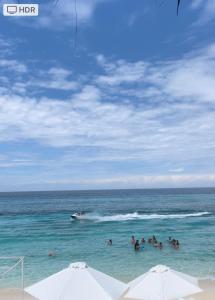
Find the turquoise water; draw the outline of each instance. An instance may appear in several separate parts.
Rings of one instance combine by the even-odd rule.
[[[85,261],[90,265],[120,279],[127,281],[132,279],[157,264],[165,264],[178,270],[200,277],[215,277],[215,189],[162,189],[158,190],[120,190],[98,191],[35,192],[21,193],[0,193],[0,256],[25,256],[25,285],[30,284],[68,266],[70,262],[79,261]],[[147,244],[140,252],[136,253],[130,243],[130,238],[133,234],[140,239],[143,235],[146,239],[153,234],[164,243],[164,248],[160,250],[154,248]],[[19,286],[20,282],[20,271],[18,267],[14,272],[10,272],[5,279],[0,279],[0,286],[7,284]],[[177,250],[170,247],[166,241],[169,235],[181,241],[181,248]],[[70,216],[74,211],[86,211],[85,219],[81,221],[71,221]],[[0,260],[0,272],[6,269],[4,263],[7,267],[12,265],[12,261]],[[110,247],[104,242],[108,239],[112,239],[114,244]],[[54,252],[55,256],[49,257],[48,252]]]

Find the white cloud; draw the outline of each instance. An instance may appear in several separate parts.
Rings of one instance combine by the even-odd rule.
[[[47,70],[43,70],[37,69],[37,73],[33,74],[30,71],[31,67],[19,62],[15,60],[0,59],[0,69],[4,75],[0,76],[0,82],[2,83],[2,87],[0,87],[0,94],[8,94],[7,88],[9,88],[11,92],[21,94],[26,94],[28,90],[41,94],[43,90],[49,89],[63,91],[74,91],[81,87],[81,81],[76,76],[74,79],[73,73],[67,69],[55,67],[51,68]],[[12,72],[10,77],[6,75],[5,71],[13,72],[13,75]],[[29,72],[27,71],[29,67]]]
[[[11,70],[19,73],[23,73],[27,72],[27,68],[25,64],[21,63],[16,60],[10,59],[0,59],[0,69],[2,69]]]
[[[123,60],[119,60],[114,64],[108,63],[105,59],[105,58],[100,55],[98,57],[97,55],[97,60],[100,65],[105,68],[108,74],[109,75],[102,75],[97,78],[97,82],[102,84],[115,85],[119,85],[122,83],[132,83],[142,81],[144,81],[144,77],[146,68],[147,67],[146,63],[141,61],[133,63],[127,63],[127,62]]]
[[[187,175],[169,175],[147,176],[122,176],[106,178],[96,179],[84,179],[78,180],[72,179],[54,180],[50,180],[46,182],[47,184],[58,185],[58,186],[62,185],[66,185],[91,186],[99,188],[100,187],[107,187],[107,188],[111,187],[126,188],[131,187],[136,188],[153,187],[151,188],[162,187],[198,187],[207,186],[209,187],[215,185],[215,174],[204,174],[200,175],[191,174]]]
[[[31,80],[25,85],[27,86],[31,86],[43,88],[48,89],[55,89],[68,91],[77,89],[79,85],[79,84],[76,78],[76,82],[71,76],[72,76],[72,72],[66,69],[62,68],[53,67],[47,71],[43,71],[39,72],[39,79],[37,78],[31,78]]]
[[[11,54],[12,50],[11,52],[11,48],[13,48],[13,43],[7,39],[5,38],[1,35],[0,36],[0,57],[4,57],[6,55]]]
[[[8,35],[6,35],[0,34],[0,57],[3,58],[7,56],[7,57],[12,55],[17,47],[17,45],[18,45],[24,42],[24,40],[17,38],[9,38]],[[1,0],[0,2],[1,4]]]
[[[192,0],[191,3],[191,5],[192,9],[196,9],[200,7],[201,7],[201,5],[206,1],[204,0]]]
[[[26,167],[31,167],[37,165],[38,167],[38,164],[28,161],[22,161],[18,162],[14,161],[15,162],[0,162],[0,169],[16,168],[23,167],[21,168]]]
[[[196,25],[203,25],[215,19],[215,1],[211,0],[193,0],[191,4],[191,8],[195,10],[197,10],[197,8],[200,12],[198,20],[193,24]]]
[[[215,45],[213,44],[200,51],[192,52],[188,55],[180,59],[170,61],[149,63],[142,61],[131,63],[120,60],[116,61],[115,63],[106,61],[101,55],[97,57],[97,60],[101,66],[105,68],[106,74],[97,77],[96,81],[101,84],[105,84],[111,86],[118,86],[123,84],[142,84],[142,89],[139,85],[138,88],[133,89],[134,95],[138,95],[143,98],[147,96],[172,97],[174,101],[177,98],[181,100],[186,99],[186,102],[199,100],[200,101],[210,101],[214,102],[215,98]],[[124,91],[128,90],[126,87]]]
[[[76,12],[77,10],[77,15],[78,25],[82,24],[88,21],[90,21],[98,5],[104,2],[113,1],[111,0],[78,0],[76,3],[76,11],[75,8],[75,1],[66,0],[54,1],[49,1],[44,4],[40,4],[40,15],[34,20],[30,23],[25,20],[21,20],[25,25],[32,26],[37,26],[47,28],[54,30],[60,30],[68,26],[75,27]]]
[[[175,173],[179,173],[184,172],[184,168],[176,168],[174,169],[170,169],[169,172]]]
[[[205,157],[210,157],[211,161],[215,162],[215,121],[214,105],[215,101],[214,80],[215,49],[213,45],[200,51],[192,52],[178,60],[155,62],[151,63],[142,61],[132,63],[121,60],[116,61],[107,59],[101,55],[97,57],[101,69],[102,75],[87,76],[84,82],[74,81],[80,87],[74,91],[70,85],[70,95],[66,100],[50,98],[43,96],[35,98],[25,95],[21,97],[14,92],[6,93],[5,89],[0,97],[0,142],[13,141],[34,141],[39,144],[51,147],[94,147],[102,150],[100,154],[96,151],[91,155],[86,151],[81,157],[85,162],[96,161],[111,161],[133,160],[151,163],[166,161],[170,163],[166,168],[166,172],[173,170],[175,165],[184,165],[188,162],[204,161]],[[75,75],[69,70],[58,68],[53,68],[48,71],[50,84],[53,88],[60,89],[63,81],[70,82],[70,77]],[[41,69],[38,74],[48,74]],[[35,89],[40,85],[36,82]],[[77,160],[78,154],[73,158]],[[30,73],[29,78],[34,77]],[[68,154],[66,161],[70,159]]]
[[[55,147],[76,146],[95,146],[119,149],[121,151],[127,148],[127,158],[132,154],[128,152],[136,153],[142,149],[142,159],[156,158],[168,157],[172,151],[176,156],[186,152],[186,157],[193,158],[201,154],[201,147],[206,143],[208,139],[213,139],[215,130],[214,126],[214,113],[206,111],[199,107],[197,115],[192,116],[191,106],[187,106],[190,110],[188,116],[183,106],[175,105],[148,109],[117,103],[102,103],[98,89],[92,86],[88,86],[83,89],[81,93],[75,95],[73,99],[66,101],[53,100],[42,98],[38,102],[36,99],[22,98],[17,96],[9,97],[1,96],[0,101],[0,141],[35,140],[40,143]],[[171,113],[174,117],[174,123],[167,121],[171,117]],[[140,153],[137,157],[141,159]],[[207,151],[211,151],[210,147]]]

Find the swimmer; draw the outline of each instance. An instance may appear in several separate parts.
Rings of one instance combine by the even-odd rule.
[[[113,242],[112,243],[112,239],[110,239],[107,241],[107,245],[112,246]]]
[[[159,247],[159,242],[158,244],[157,239],[153,244],[154,247]]]
[[[153,243],[152,242],[152,238],[149,238],[148,241],[149,244]]]
[[[136,240],[134,247],[135,251],[139,251],[140,249],[140,247],[139,240]]]
[[[134,245],[135,245],[136,241],[134,235],[132,235],[131,240],[131,244]]]
[[[144,236],[141,240],[141,243],[144,244],[145,242]]]
[[[176,242],[175,238],[174,240],[173,238],[171,241],[172,246],[175,246]]]
[[[157,247],[158,243],[158,242],[156,238],[154,238],[152,242],[154,246],[156,245]]]
[[[174,245],[174,248],[177,249],[179,248],[180,244],[178,240],[177,239]]]
[[[157,240],[154,234],[152,237],[152,241],[153,245],[155,243],[157,243]]]
[[[160,242],[158,247],[160,248],[158,249],[162,249],[163,247],[163,246],[162,242]]]

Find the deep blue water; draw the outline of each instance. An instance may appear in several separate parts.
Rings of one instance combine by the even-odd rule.
[[[215,188],[197,189],[119,190],[95,191],[30,192],[8,193],[0,193],[0,256],[25,256],[25,279],[26,285],[43,278],[67,266],[70,262],[79,261],[85,261],[93,267],[126,281],[132,279],[157,264],[165,264],[178,270],[186,272],[199,277],[215,277]],[[162,250],[158,250],[147,244],[140,252],[136,253],[130,243],[130,237],[134,234],[136,238],[148,237],[155,234],[158,240],[163,242],[164,246]],[[9,282],[18,285],[20,284],[20,269],[16,268],[15,272],[10,272],[4,280],[0,278],[0,286]],[[70,221],[70,214],[77,211],[86,211],[85,220],[79,221]],[[178,239],[181,245],[179,250],[172,249],[167,242],[168,236]],[[13,263],[9,260],[0,260],[0,272],[2,272]],[[111,238],[114,244],[110,247],[106,245],[105,241]],[[55,256],[49,257],[48,252],[53,252]]]

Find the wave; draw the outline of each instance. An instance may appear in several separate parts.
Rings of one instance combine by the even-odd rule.
[[[84,216],[83,217],[84,220],[90,220],[98,222],[114,222],[138,220],[142,220],[161,219],[180,219],[192,217],[199,217],[211,214],[208,212],[199,212],[183,214],[155,214],[157,213],[149,214],[141,214],[137,212],[133,212],[135,213],[120,214],[112,215],[103,215],[103,216],[98,214],[88,213]]]

